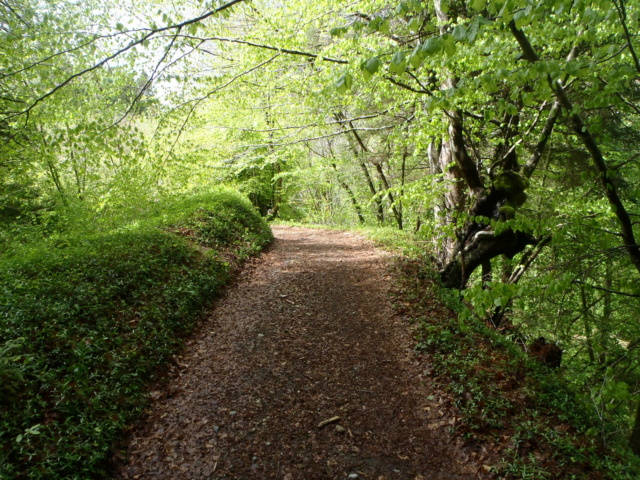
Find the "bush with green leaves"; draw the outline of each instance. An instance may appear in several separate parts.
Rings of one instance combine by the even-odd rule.
[[[147,217],[110,232],[88,237],[67,238],[55,247],[49,242],[34,246],[0,262],[0,449],[0,478],[97,478],[106,476],[112,447],[124,428],[138,416],[147,401],[147,383],[158,375],[194,326],[199,315],[228,279],[234,266],[269,243],[272,238],[269,228],[246,199],[231,190],[219,190],[169,205],[152,207]]]

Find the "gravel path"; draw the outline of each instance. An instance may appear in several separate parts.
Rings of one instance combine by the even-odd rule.
[[[466,464],[447,433],[447,419],[439,412],[428,385],[421,385],[421,367],[412,349],[414,342],[409,324],[393,314],[389,297],[388,256],[354,233],[274,226],[275,244],[259,259],[249,265],[214,308],[198,333],[189,343],[169,384],[153,394],[155,399],[149,413],[130,436],[128,465],[120,461],[116,466],[116,479],[277,479],[284,480],[345,479],[407,480],[476,479],[477,466]]]

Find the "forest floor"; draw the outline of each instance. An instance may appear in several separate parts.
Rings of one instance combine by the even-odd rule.
[[[327,479],[424,480],[483,478],[484,471],[464,445],[449,433],[453,421],[439,406],[440,393],[428,381],[421,358],[416,354],[413,327],[393,310],[390,295],[390,256],[355,233],[275,226],[275,243],[258,259],[251,262],[213,308],[176,362],[169,380],[152,392],[153,402],[145,419],[130,433],[126,460],[117,458],[115,479],[266,479],[297,480]]]

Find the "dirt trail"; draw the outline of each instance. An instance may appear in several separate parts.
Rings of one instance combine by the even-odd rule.
[[[212,311],[198,338],[191,341],[170,384],[155,396],[149,416],[134,430],[129,443],[129,463],[117,465],[117,479],[272,479],[289,480],[334,479],[477,479],[475,466],[464,465],[447,434],[436,405],[429,401],[429,387],[420,385],[420,367],[412,350],[411,329],[403,319],[394,316],[389,302],[388,256],[354,233],[315,230],[292,227],[275,227],[276,242],[270,250],[245,270]],[[338,416],[340,420],[319,428],[320,422]]]

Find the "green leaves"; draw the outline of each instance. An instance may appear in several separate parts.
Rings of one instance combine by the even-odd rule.
[[[428,39],[420,46],[420,50],[426,54],[427,56],[436,54],[441,52],[444,44],[443,40],[441,36],[437,36],[435,37],[431,37]]]
[[[366,78],[369,78],[376,73],[379,69],[381,65],[381,61],[380,61],[379,57],[375,56],[370,58],[366,60],[361,64],[361,68]],[[368,77],[367,76],[368,73]]]
[[[423,61],[424,61],[425,55],[423,51],[421,49],[419,44],[414,50],[409,58],[409,62],[412,66],[415,69],[419,68]]]
[[[376,17],[369,22],[368,26],[370,31],[378,32],[384,35],[388,35],[390,32],[390,27],[389,20],[382,17]]]
[[[484,8],[486,4],[486,0],[471,0],[469,3],[470,7],[474,10],[478,12],[479,12]]]
[[[348,27],[335,27],[330,29],[330,35],[334,37],[341,37],[348,31]]]
[[[362,62],[360,66],[362,72],[365,80],[369,80],[373,75],[379,71],[382,66],[382,62],[378,56],[374,56]],[[407,67],[407,59],[404,52],[399,51],[394,54],[388,67],[389,73],[396,74],[400,74],[404,73]],[[421,63],[422,59],[422,55],[418,56],[412,55],[409,61],[413,63],[417,57]]]
[[[382,62],[379,57],[375,56],[377,57],[372,57],[365,60],[360,64],[360,70],[365,80],[369,80],[380,68],[382,66]]]
[[[453,28],[452,33],[453,37],[458,41],[465,41],[467,38],[468,27],[467,26],[463,24],[458,24],[460,25],[457,25]]]
[[[406,69],[406,65],[405,56],[403,52],[398,52],[394,54],[394,55],[389,66],[389,73],[402,74]]]
[[[416,32],[420,29],[420,20],[416,17],[414,17],[411,21],[408,26],[411,31]]]
[[[345,72],[335,81],[335,86],[339,93],[344,94],[350,89],[352,85],[353,79],[351,73]]]
[[[419,68],[423,62],[427,57],[437,55],[445,51],[446,42],[444,37],[440,36],[431,37],[421,44],[417,45],[409,57],[408,61],[411,66],[415,69]]]

